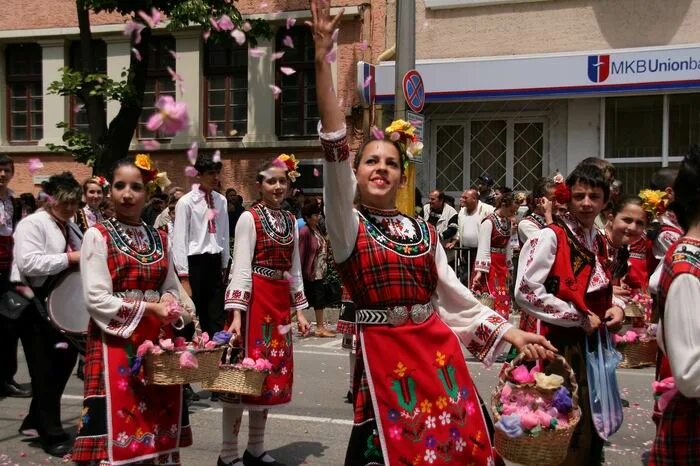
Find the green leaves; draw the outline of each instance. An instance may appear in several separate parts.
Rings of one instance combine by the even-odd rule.
[[[67,123],[61,122],[56,125],[56,127],[65,129],[62,139],[65,144],[56,144],[46,143],[48,149],[54,152],[67,152],[71,153],[77,162],[83,163],[89,166],[94,166],[96,155],[91,144],[90,138],[88,134],[75,128],[69,128]]]
[[[48,93],[64,96],[74,95],[79,97],[84,100],[90,96],[101,95],[105,100],[109,100],[122,102],[129,97],[129,88],[127,80],[117,81],[113,80],[103,73],[96,73],[83,76],[81,72],[72,69],[68,67],[64,67],[59,70],[62,74],[61,79],[51,83],[48,88]],[[123,70],[122,77],[127,77],[127,72]]]

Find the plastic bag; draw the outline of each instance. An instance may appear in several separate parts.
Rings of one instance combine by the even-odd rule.
[[[623,420],[622,404],[616,374],[616,369],[622,358],[621,354],[614,349],[607,328],[604,327],[586,340],[586,360],[589,391],[589,397],[593,422],[597,432],[602,439],[606,440],[620,428]]]

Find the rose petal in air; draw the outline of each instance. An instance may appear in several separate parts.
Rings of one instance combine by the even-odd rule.
[[[66,342],[59,342],[54,345],[55,349],[68,349],[68,343]]]
[[[234,38],[235,42],[239,45],[243,45],[245,43],[246,37],[244,32],[239,29],[235,29],[231,32],[231,36]]]
[[[190,149],[187,150],[187,156],[189,161],[191,165],[195,165],[198,155],[198,143],[194,141],[191,145]]]
[[[278,86],[270,84],[269,86],[275,99],[280,95],[282,91]]]
[[[286,29],[291,29],[291,27],[293,27],[296,22],[296,19],[292,17],[288,17],[286,21]]]
[[[285,53],[286,52],[282,51],[280,52],[276,52],[271,55],[271,60],[274,61],[283,57]]]
[[[190,177],[193,178],[197,176],[198,176],[198,171],[192,166],[187,166],[184,171],[186,177]]]
[[[288,76],[293,74],[297,71],[290,67],[286,67],[282,66],[284,67],[280,67],[280,70],[283,74],[288,75]]]
[[[336,28],[333,32],[331,38],[333,42],[336,42],[338,38],[339,32],[339,28]]]
[[[27,163],[27,168],[30,173],[32,176],[44,167],[44,165],[39,158],[30,158]]]
[[[223,31],[229,31],[234,29],[235,27],[233,23],[228,15],[225,14],[221,16],[221,17],[217,22],[219,29]]]
[[[385,136],[383,131],[377,127],[372,125],[371,129],[372,137],[376,140],[383,140]]]
[[[294,48],[294,46],[293,39],[289,36],[285,36],[283,39],[283,45],[289,48]]]
[[[134,56],[135,59],[140,62],[141,60],[142,62],[142,57],[138,49],[134,48],[132,48],[131,51]]]
[[[257,47],[252,47],[250,48],[249,49],[249,54],[251,57],[258,58],[264,57],[266,53],[265,50]]]
[[[313,176],[318,177],[320,176],[320,171],[316,168],[314,168],[313,171]]]
[[[217,124],[213,123],[208,123],[208,133],[210,137],[216,137],[217,133]]]
[[[212,156],[212,160],[214,163],[218,163],[221,162],[221,155],[220,150],[216,150]]]
[[[209,38],[211,34],[211,30],[204,30],[202,34],[203,39],[205,42],[208,41]]]
[[[79,113],[84,107],[84,105],[82,104],[77,104],[73,106],[73,113]]]
[[[249,32],[252,28],[250,22],[246,21],[242,24],[241,28],[243,32]]]
[[[123,35],[131,38],[133,35],[133,40],[134,44],[139,44],[141,41],[141,33],[146,25],[132,21],[127,21],[123,31]]]
[[[334,48],[326,54],[325,59],[326,63],[332,63],[336,62],[337,58],[337,50],[338,49]]]
[[[366,76],[368,77],[364,80],[363,87],[363,88],[367,88],[370,84],[372,80],[372,76]]]
[[[150,139],[142,141],[142,143],[144,147],[147,151],[154,151],[159,149],[160,148],[160,144],[157,140]]]

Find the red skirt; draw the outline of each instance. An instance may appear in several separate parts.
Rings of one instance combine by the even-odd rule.
[[[255,359],[264,358],[270,361],[273,368],[265,380],[261,397],[243,396],[241,402],[247,405],[265,407],[290,403],[292,396],[293,374],[293,360],[292,333],[289,327],[291,320],[291,302],[289,282],[284,279],[272,279],[253,273],[251,298],[246,317],[244,333],[245,349],[245,356]]]
[[[648,466],[694,465],[700,463],[700,404],[697,399],[688,398],[678,393],[668,404],[662,414],[653,445],[649,457]]]
[[[464,464],[485,465],[494,460],[488,433],[475,388],[467,368],[457,336],[434,314],[423,324],[408,323],[400,327],[382,326],[362,326],[360,330],[361,341],[355,377],[355,419],[345,464],[384,464],[388,465],[415,464],[447,465]]]
[[[486,276],[487,289],[490,295],[494,296],[494,310],[507,320],[509,318],[511,303],[510,295],[508,285],[508,281],[509,271],[506,262],[506,255],[503,253],[491,252],[491,260],[490,269]]]

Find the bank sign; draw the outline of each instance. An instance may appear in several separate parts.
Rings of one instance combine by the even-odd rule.
[[[674,90],[700,90],[700,44],[679,46],[613,50],[604,52],[585,52],[499,57],[429,60],[418,60],[416,66],[425,81],[426,103],[453,101],[523,98],[576,97]],[[393,101],[394,83],[394,62],[379,63],[372,79],[376,85],[376,103],[389,103]]]

